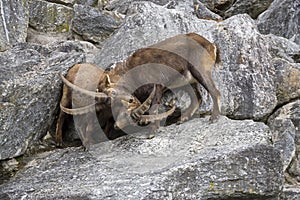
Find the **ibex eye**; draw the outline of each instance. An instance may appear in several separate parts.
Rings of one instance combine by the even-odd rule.
[[[111,92],[110,92],[112,96],[116,96],[117,92],[115,90],[111,90]]]
[[[129,101],[129,103],[133,103],[134,99],[132,98],[130,98]]]

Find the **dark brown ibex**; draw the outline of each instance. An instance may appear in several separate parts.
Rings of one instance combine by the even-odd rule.
[[[218,48],[203,37],[195,33],[189,33],[175,36],[153,45],[136,51],[124,61],[116,64],[114,68],[105,71],[101,78],[101,84],[108,83],[107,79],[111,82],[116,84],[106,86],[102,84],[101,88],[114,87],[134,95],[142,102],[149,94],[153,90],[154,82],[157,86],[155,95],[152,102],[152,113],[157,113],[157,109],[163,94],[166,90],[187,85],[191,85],[195,95],[191,95],[191,104],[187,110],[181,116],[179,123],[184,121],[191,117],[199,106],[201,102],[201,94],[196,85],[199,83],[209,92],[213,100],[213,109],[210,121],[212,122],[216,121],[220,113],[220,94],[215,85],[212,79],[211,72],[214,65],[221,62]],[[133,110],[130,116],[137,120],[141,118],[137,110]],[[116,123],[116,126],[123,127],[130,123],[124,119],[121,124]],[[154,132],[159,126],[159,121],[156,121],[150,132]]]
[[[143,116],[142,114],[149,109],[155,90],[149,96],[142,105],[138,99],[129,94],[120,91],[116,92],[112,87],[101,88],[101,92],[98,92],[100,83],[100,78],[103,72],[103,70],[95,65],[87,63],[82,64],[75,64],[68,72],[65,79],[62,75],[61,77],[64,83],[62,96],[60,104],[60,111],[56,131],[56,140],[58,145],[62,145],[62,133],[63,125],[65,120],[66,114],[75,115],[79,122],[75,124],[84,147],[88,149],[90,144],[96,143],[104,139],[99,137],[101,134],[100,126],[108,139],[113,139],[125,133],[120,132],[111,134],[115,121],[112,111],[111,105],[111,101],[114,100],[115,111],[118,117],[118,113],[129,113],[133,110],[138,110],[141,114],[141,119],[150,121],[156,119],[158,120],[165,117],[170,114],[170,111],[156,116]],[[119,116],[117,120],[122,120]],[[97,123],[99,128],[97,130]]]

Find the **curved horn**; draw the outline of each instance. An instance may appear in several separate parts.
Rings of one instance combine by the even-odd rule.
[[[176,106],[174,104],[173,107],[169,110],[163,113],[158,114],[154,115],[141,115],[140,118],[140,122],[146,123],[151,122],[158,120],[161,120],[167,117],[172,114],[173,114],[173,113],[175,110]]]
[[[149,110],[153,99],[155,95],[156,87],[155,83],[154,86],[154,87],[152,91],[149,96],[142,104],[132,111],[131,116],[133,118],[137,120],[139,119],[141,115],[142,115],[147,111]]]
[[[86,114],[86,113],[95,111],[96,108],[95,107],[96,104],[90,104],[90,105],[78,108],[71,109],[69,108],[64,107],[61,103],[60,105],[60,108],[64,113],[72,115],[79,115]]]
[[[97,98],[108,98],[108,96],[104,93],[95,92],[91,91],[81,88],[78,86],[74,84],[69,81],[61,74],[60,75],[65,85],[69,87],[74,90],[79,91],[79,92],[88,96],[94,97]]]
[[[152,122],[157,120],[161,120],[167,117],[172,114],[175,110],[175,104],[171,109],[166,112],[154,115],[141,115],[139,121],[134,121],[129,117],[123,116],[119,118],[119,117],[116,119],[114,127],[117,129],[122,129],[127,126],[130,125],[136,125],[139,123],[145,124],[149,122]]]

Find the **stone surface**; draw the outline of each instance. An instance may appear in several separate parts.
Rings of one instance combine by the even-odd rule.
[[[52,42],[61,41],[67,41],[70,36],[70,33],[64,32],[66,33],[48,33],[37,31],[32,28],[29,27],[27,31],[27,35],[26,42],[40,44],[44,45]]]
[[[36,30],[42,32],[49,32],[60,33],[69,32],[71,24],[71,21],[73,17],[74,13],[72,8],[59,4],[49,2],[41,0],[30,0],[28,1],[29,13],[29,25],[35,29]],[[43,13],[43,15],[40,14]]]
[[[199,0],[203,3],[210,9],[216,13],[217,13],[223,17],[226,18],[239,14],[247,13],[248,14],[253,18],[255,19],[261,13],[267,9],[272,2],[274,0],[253,0],[249,1],[239,0]]]
[[[113,10],[123,14],[127,14],[128,9],[132,3],[137,1],[139,0],[110,0],[105,3],[104,8],[108,10]],[[148,2],[152,2],[159,5],[163,6],[168,4],[169,2],[171,6],[173,6],[177,3],[175,1],[165,0],[151,0]]]
[[[274,0],[270,7],[263,13],[258,17],[258,27],[260,31],[264,34],[268,34],[270,33],[287,38],[293,41],[298,44],[300,44],[300,8],[299,10],[300,4],[300,0]]]
[[[84,55],[81,47],[70,42],[64,43],[52,43],[47,46],[43,46],[25,43],[17,45],[9,51],[4,52],[0,54],[0,62],[2,63],[0,67],[0,144],[0,160],[14,157],[22,155],[26,149],[39,141],[47,132],[53,123],[56,115],[61,91],[61,81],[59,75],[60,72],[65,71],[74,64],[80,62],[84,62]]]
[[[299,158],[300,152],[300,100],[295,101],[284,106],[279,109],[269,118],[268,123],[273,133],[273,140],[275,147],[281,151],[283,156],[284,162],[284,169],[286,172],[286,179],[288,183],[293,184],[299,184],[300,180],[300,156]]]
[[[25,42],[26,38],[26,32],[28,25],[29,16],[28,15],[27,5],[27,1],[17,0],[13,1],[1,0],[0,3],[0,17],[1,15],[0,24],[0,51],[3,51],[8,49],[15,44],[19,42]]]
[[[281,104],[289,102],[294,99],[296,99],[300,97],[300,63],[290,63],[285,60],[279,59],[274,59],[273,62],[274,67],[275,65],[276,73],[276,80],[275,82],[276,86],[278,103]]]
[[[199,1],[194,1],[194,12],[198,18],[203,19],[209,19],[218,20],[222,20],[222,18],[218,15],[214,13],[207,8],[206,8],[204,4],[203,4]]]
[[[14,199],[24,198],[31,199],[37,198],[54,199],[168,199],[223,199],[227,198],[244,199],[275,199],[279,194],[283,180],[281,175],[282,166],[279,158],[279,152],[269,145],[270,132],[266,124],[249,121],[235,121],[222,117],[216,124],[208,125],[208,118],[193,120],[178,126],[174,125],[160,129],[156,137],[150,140],[141,139],[139,135],[129,135],[110,142],[104,142],[92,147],[91,151],[85,152],[77,148],[71,148],[38,154],[10,181],[0,186],[1,195]]]
[[[282,194],[280,195],[280,199],[283,200],[299,200],[300,194],[300,189],[299,187],[291,186],[286,186],[283,190]]]
[[[112,17],[112,16],[104,14],[103,12],[95,8],[88,6],[81,5],[75,4],[74,7],[74,11],[75,13],[72,25],[72,30],[83,38],[84,40],[91,41],[95,43],[99,43],[103,41],[105,39],[113,32],[118,28],[119,23],[117,19]]]

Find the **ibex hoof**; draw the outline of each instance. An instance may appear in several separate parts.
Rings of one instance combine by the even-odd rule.
[[[188,120],[190,118],[187,116],[183,116],[185,117],[181,117],[176,123],[178,125],[179,125]]]
[[[212,115],[209,120],[209,122],[210,124],[215,123],[218,121],[219,117],[219,115]]]
[[[86,140],[85,139],[82,143],[83,150],[85,151],[89,151],[90,149],[90,143]]]
[[[56,147],[63,147],[64,145],[62,141],[58,141],[60,142],[56,142]]]
[[[90,147],[88,146],[82,146],[83,151],[86,152],[90,150]]]
[[[155,137],[155,133],[149,133],[147,137],[147,139],[153,139]]]

